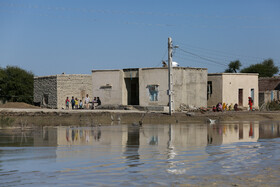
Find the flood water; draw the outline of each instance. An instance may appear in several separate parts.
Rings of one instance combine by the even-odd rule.
[[[183,185],[234,186],[238,185],[243,186],[280,186],[280,180],[280,122],[232,122],[219,124],[181,124],[151,125],[145,124],[141,127],[132,125],[122,125],[87,127],[69,127],[65,126],[55,127],[43,127],[31,130],[11,129],[0,129],[0,186],[17,186],[21,185],[34,186],[82,186],[86,185],[95,186],[168,186],[172,185],[177,186]]]

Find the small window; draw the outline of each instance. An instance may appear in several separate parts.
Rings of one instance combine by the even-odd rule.
[[[148,88],[150,101],[158,101],[158,89],[159,85],[148,85],[147,88]]]

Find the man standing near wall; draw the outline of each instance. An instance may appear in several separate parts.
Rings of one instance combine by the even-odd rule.
[[[86,94],[85,103],[86,110],[87,109],[89,109],[89,105],[90,99],[88,95],[89,94]]]

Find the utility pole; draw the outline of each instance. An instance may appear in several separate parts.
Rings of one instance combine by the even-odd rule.
[[[172,65],[172,50],[173,46],[172,44],[172,40],[169,36],[168,41],[168,87],[169,103],[169,116],[170,114],[171,116],[174,111],[173,104],[174,106],[173,99],[173,82]]]

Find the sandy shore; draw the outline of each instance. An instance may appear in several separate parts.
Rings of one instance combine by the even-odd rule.
[[[203,114],[200,112],[177,112],[170,116],[166,113],[158,112],[131,110],[71,110],[49,109],[27,109],[5,108],[0,108],[0,126],[12,126],[47,125],[51,126],[64,125],[87,126],[98,125],[123,124],[135,123],[141,120],[145,124],[164,124],[171,123],[169,124],[182,123],[206,123],[208,118],[219,120],[220,122],[227,121],[263,121],[267,120],[272,121],[280,121],[280,111],[275,112],[243,111],[234,112],[236,111],[216,112],[206,112]]]

